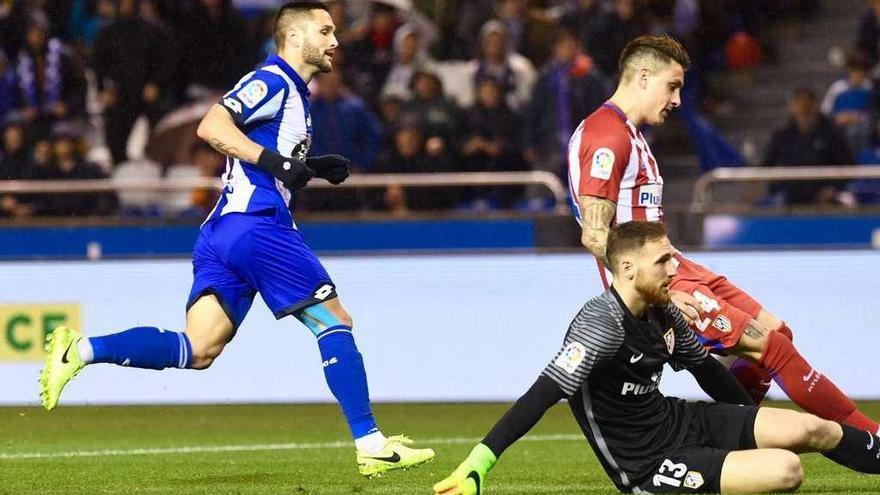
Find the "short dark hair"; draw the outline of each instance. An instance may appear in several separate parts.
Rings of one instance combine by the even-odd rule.
[[[628,42],[620,54],[618,64],[621,80],[624,80],[632,61],[640,57],[647,56],[664,63],[677,62],[686,71],[690,65],[690,58],[684,46],[677,40],[668,34],[662,35],[642,35]]]
[[[274,22],[273,39],[278,49],[282,48],[284,37],[284,32],[288,26],[283,25],[288,18],[293,17],[298,17],[309,13],[313,10],[318,9],[326,11],[329,13],[329,9],[325,2],[312,0],[313,1],[291,1],[281,6],[276,14]]]
[[[619,225],[611,229],[606,244],[606,264],[611,273],[616,273],[619,259],[621,254],[640,249],[644,246],[646,242],[665,238],[667,234],[666,225],[660,222],[630,221]]]
[[[793,100],[801,98],[807,98],[814,101],[818,101],[818,97],[816,92],[813,88],[805,86],[799,86],[793,90],[790,96],[790,100]]]

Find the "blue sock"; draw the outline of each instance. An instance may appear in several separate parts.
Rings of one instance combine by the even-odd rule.
[[[366,375],[362,357],[357,348],[349,326],[339,325],[327,329],[317,337],[324,368],[325,377],[331,391],[341,406],[354,438],[356,439],[378,431],[371,409]]]
[[[88,340],[93,349],[93,363],[112,363],[124,366],[159,370],[170,367],[177,368],[189,368],[192,361],[192,351],[190,342],[185,333],[161,330],[155,327],[136,327],[119,333],[98,337],[93,337]]]

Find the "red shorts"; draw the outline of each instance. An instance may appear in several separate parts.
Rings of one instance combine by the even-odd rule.
[[[686,292],[694,296],[701,305],[699,319],[691,326],[705,347],[718,350],[732,347],[736,345],[750,320],[756,319],[762,308],[759,303],[742,290],[730,282],[726,278],[711,271],[678,253],[675,257],[679,264],[678,271],[671,284],[670,290]]]

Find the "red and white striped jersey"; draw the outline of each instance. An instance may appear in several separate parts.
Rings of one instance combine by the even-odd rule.
[[[583,222],[577,205],[579,196],[593,196],[609,200],[617,204],[613,225],[633,220],[662,221],[662,194],[663,182],[657,163],[643,135],[616,105],[607,102],[581,122],[570,139],[568,153],[569,192],[575,206],[575,215],[579,223]]]

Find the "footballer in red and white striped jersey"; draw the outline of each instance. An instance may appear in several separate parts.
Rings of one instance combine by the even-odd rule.
[[[680,104],[684,75],[690,61],[683,46],[671,37],[646,35],[629,42],[620,55],[620,80],[614,95],[598,110],[586,118],[572,136],[569,146],[569,190],[576,210],[575,215],[582,226],[581,243],[596,256],[600,275],[607,288],[609,281],[603,265],[609,227],[632,220],[662,221],[662,181],[657,163],[638,128],[643,125],[661,125]],[[785,322],[763,308],[759,302],[727,279],[677,253],[677,271],[669,287],[673,301],[692,321],[691,326],[705,348],[740,356],[730,369],[757,403],[761,401],[772,379],[779,383],[793,401],[810,413],[872,432],[880,431],[880,424],[860,412],[854,403],[824,375],[815,384],[802,378],[819,374],[798,352],[791,340],[792,332]]]
[[[633,220],[662,221],[662,196],[663,182],[657,163],[644,136],[617,106],[608,101],[583,121],[571,137],[568,154],[569,192],[574,205],[579,204],[578,198],[585,195],[599,197],[616,203],[616,212],[613,225]],[[577,220],[581,222],[579,209],[574,209]]]
[[[663,221],[662,194],[663,181],[655,158],[642,134],[618,106],[609,101],[584,120],[572,136],[569,147],[569,192],[575,205],[581,196],[592,196],[607,200],[617,204],[612,226],[632,220],[651,221]],[[702,301],[700,315],[693,326],[704,345],[711,349],[725,349],[736,345],[749,322],[757,317],[762,308],[758,302],[726,279],[677,253],[678,272],[670,288],[692,294]],[[610,277],[600,265],[600,274],[606,287],[610,282]],[[576,218],[581,224],[580,211],[576,209]]]

